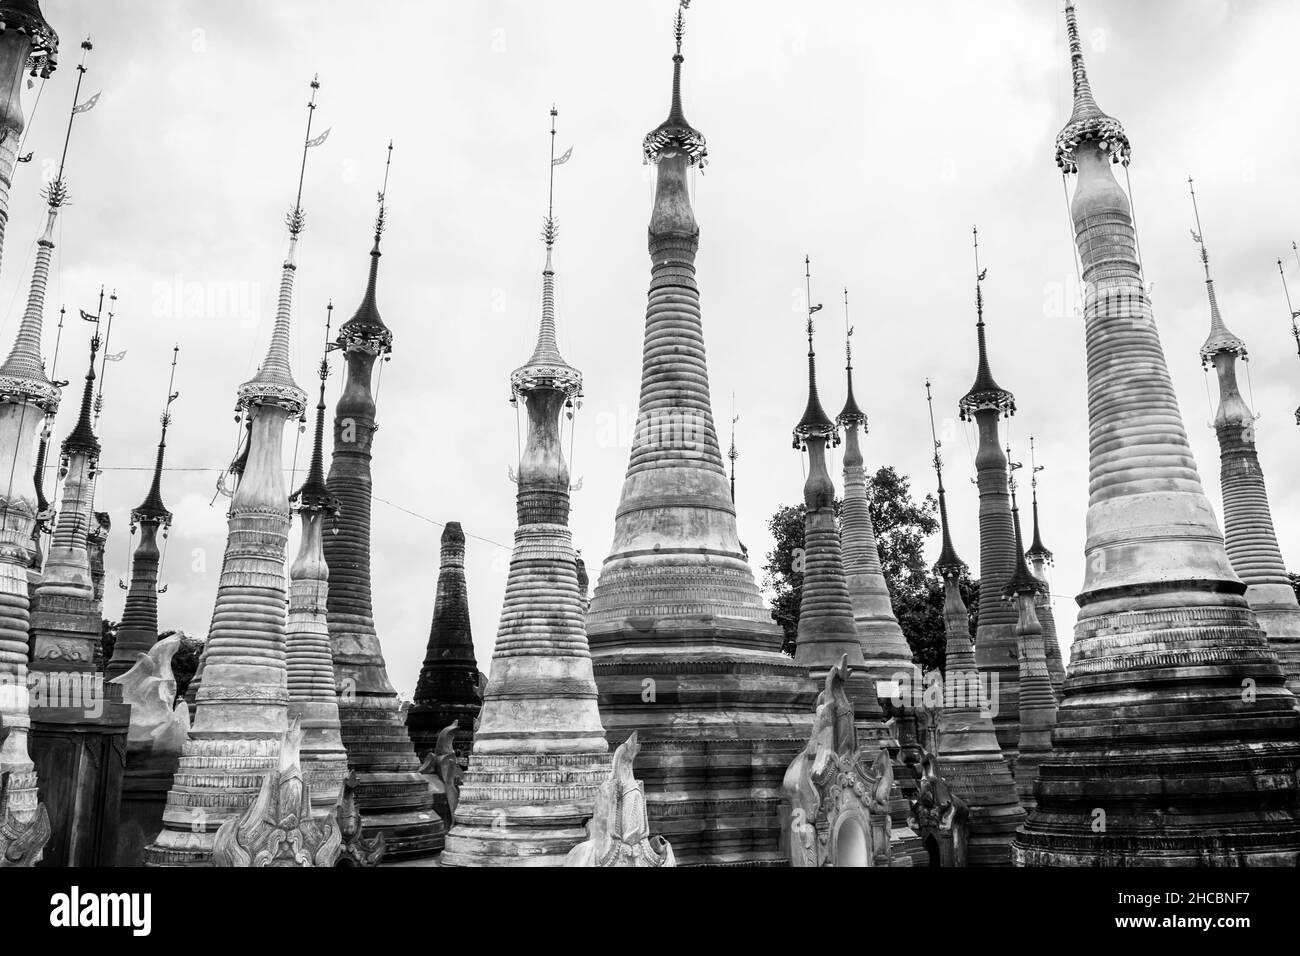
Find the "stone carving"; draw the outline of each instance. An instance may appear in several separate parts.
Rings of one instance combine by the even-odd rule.
[[[310,790],[302,774],[298,758],[303,732],[295,718],[281,739],[278,765],[268,773],[256,798],[239,818],[225,821],[216,832],[212,853],[213,865],[220,867],[333,867],[338,856],[342,838],[338,822],[332,814],[314,818],[311,811]]]
[[[637,732],[633,732],[614,752],[611,775],[596,793],[593,815],[587,826],[589,838],[570,851],[565,863],[566,867],[648,867],[677,866],[670,844],[660,836],[650,836],[643,784],[633,776],[633,765],[640,748]]]
[[[190,726],[189,711],[184,701],[176,702],[177,682],[172,671],[172,658],[181,646],[181,635],[177,633],[153,645],[147,653],[140,654],[134,666],[125,674],[110,681],[121,686],[123,702],[131,706],[131,716],[127,742],[129,750],[146,749],[156,753],[179,753],[188,737]]]
[[[969,830],[969,809],[964,801],[954,792],[942,775],[938,753],[928,747],[922,751],[919,765],[913,768],[918,782],[916,796],[910,803],[909,821],[931,853],[931,866],[966,867]]]
[[[798,867],[821,866],[887,866],[891,865],[889,803],[894,776],[889,752],[878,749],[870,766],[865,766],[859,753],[853,706],[845,690],[849,669],[846,656],[827,673],[824,690],[819,694],[810,741],[787,769],[782,786],[789,813],[786,835],[790,865]]]
[[[337,811],[337,819],[342,841],[336,866],[345,867],[355,866],[364,867],[377,866],[385,855],[385,839],[382,831],[369,838],[363,837],[363,818],[356,799],[356,777],[354,773],[348,773],[343,782],[342,793]]]
[[[438,733],[433,749],[427,753],[419,770],[429,778],[429,786],[434,795],[434,807],[443,818],[449,828],[460,796],[459,791],[464,772],[454,746],[454,737],[459,731],[461,723],[457,719]]]
[[[6,770],[0,777],[0,867],[34,867],[42,858],[44,848],[51,834],[51,826],[44,804],[37,804],[34,812],[20,812],[12,805],[10,783],[16,774]],[[31,790],[34,797],[35,774],[31,773]]]

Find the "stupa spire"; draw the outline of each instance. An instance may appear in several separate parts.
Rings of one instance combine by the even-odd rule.
[[[979,493],[980,571],[979,607],[975,654],[980,673],[990,678],[996,674],[998,702],[994,718],[998,738],[1009,763],[1014,764],[1016,742],[1018,738],[1016,691],[1018,675],[1015,608],[1001,598],[1002,590],[1014,572],[1018,559],[1006,480],[1009,464],[1000,440],[999,425],[1002,415],[1014,415],[1016,408],[1013,394],[999,386],[991,375],[985,330],[983,286],[988,270],[981,265],[977,228],[973,228],[976,322],[978,348],[976,381],[958,404],[962,421],[974,420],[978,429],[978,449],[975,461]]]
[[[860,441],[867,432],[867,416],[858,405],[853,390],[852,338],[855,327],[849,322],[848,290],[844,288],[846,379],[846,401],[837,419],[844,433],[843,472],[844,490],[839,523],[844,569],[866,668],[879,687],[883,681],[919,686],[920,672],[912,660],[912,652],[894,614],[890,593],[881,568],[879,549],[867,495],[867,478]],[[893,697],[892,684],[885,696]]]
[[[1066,173],[1077,172],[1075,152],[1081,143],[1094,141],[1103,157],[1127,165],[1130,157],[1130,144],[1122,125],[1099,108],[1093,95],[1084,60],[1083,48],[1073,2],[1067,2],[1065,12],[1073,82],[1073,109],[1069,120],[1056,139],[1056,158],[1058,166]]]
[[[1233,569],[1246,585],[1246,597],[1281,664],[1292,694],[1300,694],[1300,609],[1277,538],[1268,493],[1256,445],[1255,414],[1240,391],[1237,375],[1237,361],[1248,362],[1245,343],[1227,329],[1221,316],[1213,279],[1210,272],[1194,186],[1190,177],[1188,181],[1196,225],[1193,235],[1205,268],[1211,331],[1200,352],[1203,365],[1214,365],[1220,397],[1213,424],[1220,449],[1225,548]]]
[[[812,304],[811,297],[810,258],[806,256],[805,261],[808,310],[806,321],[808,377],[808,399],[803,416],[794,429],[794,447],[801,450],[809,437],[818,437],[832,446],[839,445],[838,431],[823,408],[817,390],[814,341],[814,314],[824,307],[820,304]]]
[[[1013,855],[1023,865],[1293,865],[1300,857],[1300,714],[1231,564],[1193,459],[1145,285],[1129,196],[1116,179],[1112,164],[1128,160],[1128,141],[1118,123],[1108,117],[1072,120],[1057,141],[1057,162],[1078,175],[1070,205],[1083,284],[1090,458],[1085,577],[1077,599],[1079,611],[1052,753],[1043,763],[1036,788],[1037,807],[1013,844]],[[1065,16],[1073,61],[1082,63],[1073,3]],[[1251,694],[1242,695],[1242,674],[1251,674]],[[1123,720],[1116,720],[1116,700],[1122,700]]]
[[[1031,546],[1024,552],[1033,573],[1044,585],[1037,595],[1037,614],[1042,627],[1047,663],[1053,690],[1059,701],[1066,674],[1054,617],[1048,570],[1054,562],[1053,553],[1042,543],[1038,506],[1038,475],[1045,467],[1036,464],[1035,436],[1029,435],[1030,455],[1033,530]]]
[[[340,690],[339,712],[349,768],[356,776],[355,802],[361,813],[365,841],[383,835],[387,859],[421,858],[441,850],[445,831],[437,814],[401,715],[399,698],[388,676],[382,645],[374,623],[371,563],[372,449],[378,427],[375,393],[372,384],[376,363],[392,353],[393,334],[381,317],[376,303],[380,242],[388,225],[387,202],[393,143],[387,147],[383,185],[380,192],[365,294],[355,314],[341,326],[334,345],[345,354],[344,384],[334,411],[332,457],[325,485],[339,502],[340,512],[322,546],[329,571],[328,622],[336,682]]]
[[[299,550],[289,570],[289,608],[286,629],[286,681],[289,693],[288,720],[299,720],[303,734],[301,754],[303,774],[310,785],[313,816],[332,817],[341,797],[347,769],[347,755],[341,736],[338,700],[327,622],[327,598],[329,570],[325,562],[322,543],[325,521],[339,513],[338,503],[325,485],[322,450],[326,411],[325,392],[329,371],[333,302],[327,303],[324,346],[318,369],[319,388],[310,464],[304,482],[290,497],[290,504],[297,509],[301,530]]]
[[[569,851],[587,836],[579,826],[606,774],[608,749],[597,701],[569,520],[570,475],[559,438],[563,411],[581,391],[581,373],[566,364],[549,367],[531,362],[511,373],[512,396],[524,404],[528,418],[526,444],[520,458],[516,500],[518,520],[494,654],[465,779],[440,864],[444,866],[562,865]],[[554,321],[543,308],[540,326]]]
[[[140,655],[148,652],[158,640],[158,583],[161,555],[157,539],[160,531],[165,536],[174,516],[164,505],[161,494],[161,483],[165,457],[167,432],[172,421],[171,405],[180,396],[174,387],[179,348],[174,346],[164,409],[160,417],[160,430],[151,485],[143,501],[131,513],[132,534],[138,526],[142,537],[132,556],[131,581],[112,657],[106,667],[106,678],[112,680],[127,673],[134,667]]]
[[[973,866],[1009,866],[1009,848],[1016,829],[1025,819],[1010,769],[999,747],[990,710],[994,703],[978,673],[969,626],[969,612],[961,593],[961,579],[967,567],[957,554],[952,542],[942,468],[942,445],[935,427],[931,382],[925,383],[940,511],[942,546],[933,570],[942,577],[944,588],[943,616],[945,637],[944,702],[939,719],[939,737],[945,776],[952,788],[969,806],[969,864]]]
[[[687,165],[707,165],[707,148],[704,136],[686,120],[682,106],[681,83],[683,57],[682,50],[685,27],[684,12],[689,6],[690,0],[680,0],[674,24],[676,51],[673,57],[673,75],[670,111],[666,120],[645,136],[643,143],[644,162],[658,165],[665,152],[682,152],[687,158]]]
[[[320,81],[311,80],[301,167],[294,204],[286,218],[290,247],[282,268],[275,324],[267,354],[255,376],[238,387],[236,412],[249,426],[246,462],[230,501],[227,542],[204,656],[194,724],[167,797],[164,828],[144,853],[145,865],[210,865],[214,839],[223,822],[240,819],[256,795],[248,780],[274,772],[281,740],[289,729],[289,694],[285,659],[288,588],[285,569],[291,510],[282,464],[284,428],[289,419],[302,417],[308,396],[293,380],[289,359],[296,244],[306,222],[302,199],[309,150],[326,142],[329,130],[313,138],[311,131]]]

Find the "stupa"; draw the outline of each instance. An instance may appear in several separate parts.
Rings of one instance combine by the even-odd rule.
[[[441,538],[440,566],[432,621],[426,653],[417,684],[412,705],[405,718],[416,753],[422,759],[433,749],[442,730],[454,721],[457,725],[452,742],[459,760],[465,766],[473,739],[474,722],[482,705],[478,684],[478,672],[471,631],[465,574],[465,536],[459,522],[451,521],[445,526]]]
[[[610,765],[584,626],[569,517],[570,475],[560,439],[562,416],[582,393],[582,374],[560,355],[556,337],[553,249],[558,232],[551,202],[542,233],[546,248],[540,329],[530,361],[510,374],[513,400],[524,402],[529,424],[517,471],[517,528],[493,659],[468,766],[440,864],[444,866],[563,866],[570,851],[588,836],[585,828]],[[556,110],[552,107],[551,194],[553,199]]]
[[[348,753],[348,764],[356,779],[356,799],[367,840],[383,833],[387,860],[424,858],[441,850],[445,830],[432,802],[400,710],[399,698],[389,679],[374,621],[371,585],[372,444],[378,427],[371,378],[376,361],[392,352],[392,333],[381,318],[376,302],[380,244],[386,222],[387,166],[363,301],[352,318],[341,326],[335,344],[344,354],[346,366],[344,386],[335,410],[332,458],[326,484],[340,508],[332,533],[324,536],[324,558],[329,568],[328,621],[338,692],[343,741]]]
[[[29,627],[29,569],[32,535],[36,525],[37,503],[26,477],[34,472],[37,434],[58,409],[61,391],[46,377],[40,356],[45,292],[54,244],[54,226],[65,192],[60,183],[51,186],[45,231],[38,241],[28,299],[13,346],[0,367],[0,457],[12,476],[0,500],[0,723],[6,731],[0,743],[0,823],[7,832],[3,853],[12,864],[30,866],[39,860],[49,835],[49,819],[39,802],[37,774],[29,753],[28,635]],[[23,73],[48,77],[55,68],[59,40],[33,0],[3,0],[0,9],[0,127],[0,250],[8,220],[8,198],[17,156],[17,146],[24,124],[21,101]]]
[[[920,673],[912,658],[912,653],[894,613],[889,590],[882,571],[878,544],[867,498],[864,461],[859,438],[867,433],[869,420],[856,401],[853,385],[852,342],[853,327],[849,326],[846,338],[846,401],[836,420],[844,431],[843,473],[844,487],[839,529],[842,544],[843,564],[858,633],[868,672],[875,681],[891,684],[905,680],[916,686]],[[844,293],[847,320],[848,292],[845,288]]]
[[[173,391],[175,369],[179,348],[174,346],[171,379],[169,383],[165,408],[161,418],[161,428],[152,481],[146,497],[131,513],[132,534],[138,526],[141,538],[132,555],[131,582],[125,602],[112,657],[106,666],[105,678],[111,681],[133,669],[140,654],[146,653],[158,641],[158,588],[161,552],[158,540],[159,533],[166,535],[174,517],[161,500],[161,485],[166,446],[166,434],[171,421],[170,406],[180,393]]]
[[[1017,626],[1019,677],[1018,683],[1019,729],[1016,760],[1013,770],[1021,805],[1028,811],[1034,808],[1034,786],[1039,766],[1051,753],[1051,737],[1056,718],[1057,702],[1052,689],[1044,642],[1044,630],[1038,617],[1038,597],[1045,585],[1030,570],[1024,556],[1019,511],[1015,494],[1015,479],[1013,471],[1008,477],[1018,558],[1012,575],[1003,592],[1003,597],[1016,603],[1018,614]],[[1012,458],[1008,447],[1007,458]]]
[[[644,158],[658,169],[649,232],[651,278],[646,317],[640,404],[627,473],[615,517],[614,541],[600,573],[586,621],[603,719],[613,745],[638,732],[650,827],[672,843],[679,865],[786,864],[781,846],[780,787],[786,768],[807,742],[817,689],[804,668],[780,653],[782,635],[756,585],[738,537],[735,514],[713,419],[695,265],[700,233],[690,201],[688,174],[707,159],[705,139],[683,116],[681,89],[683,18],[678,8],[670,116],[644,138]]]
[[[1048,569],[1054,564],[1054,555],[1044,544],[1041,536],[1038,505],[1038,473],[1046,467],[1037,465],[1034,450],[1034,436],[1029,437],[1031,453],[1031,482],[1033,530],[1031,543],[1024,555],[1030,565],[1030,571],[1045,585],[1037,594],[1037,615],[1042,628],[1048,669],[1054,694],[1059,698],[1061,694],[1066,672],[1055,622],[1049,574]]]
[[[995,700],[985,692],[969,632],[969,613],[960,591],[960,579],[966,565],[957,555],[951,537],[942,471],[941,446],[934,429],[933,404],[928,380],[926,386],[934,451],[933,461],[937,479],[942,541],[940,554],[933,569],[943,578],[945,649],[944,700],[937,731],[944,776],[952,789],[969,807],[969,842],[967,857],[970,866],[1010,866],[1010,844],[1017,828],[1024,823],[1025,814],[1018,797],[1013,776],[997,742],[991,711]]]
[[[991,374],[986,341],[982,287],[987,270],[980,269],[978,253],[978,230],[973,230],[976,261],[976,288],[978,360],[976,381],[958,404],[962,421],[975,420],[978,430],[978,448],[975,460],[979,493],[980,563],[980,590],[975,652],[977,666],[990,682],[996,682],[998,700],[993,720],[1000,745],[1009,763],[1014,764],[1019,731],[1017,695],[1018,665],[1015,609],[1002,599],[1002,592],[1015,567],[1017,556],[1006,480],[1008,465],[999,436],[999,421],[1003,415],[1013,416],[1017,408],[1012,393],[1000,387]]]
[[[1090,88],[1073,4],[1065,9],[1074,83],[1074,112],[1057,139],[1056,159],[1065,174],[1078,174],[1071,209],[1082,268],[1090,427],[1090,484],[1084,576],[1070,666],[1053,738],[1053,753],[1038,769],[1037,806],[1012,846],[1016,862],[1027,865],[1295,865],[1300,859],[1300,717],[1278,661],[1245,598],[1245,587],[1233,570],[1188,445],[1138,260],[1131,204],[1111,169],[1130,160],[1130,143],[1120,123],[1100,110]]]
[[[1202,231],[1192,179],[1188,177],[1197,226],[1194,236],[1200,249],[1210,313],[1210,332],[1200,352],[1204,366],[1213,366],[1218,380],[1219,403],[1213,422],[1220,450],[1225,546],[1233,569],[1246,585],[1245,596],[1280,660],[1291,693],[1300,695],[1300,608],[1278,543],[1265,482],[1256,447],[1255,415],[1240,390],[1237,378],[1237,361],[1248,361],[1246,343],[1227,328],[1221,314]]]
[[[322,444],[326,408],[325,390],[329,369],[327,357],[323,356],[319,366],[319,391],[310,463],[303,483],[290,497],[290,504],[297,509],[300,523],[299,551],[289,569],[289,605],[286,632],[286,678],[289,696],[288,713],[290,722],[297,720],[301,734],[300,759],[302,777],[309,791],[313,817],[334,817],[347,771],[347,755],[341,738],[339,709],[327,622],[327,599],[329,571],[324,559],[322,541],[327,525],[338,513],[338,504],[325,485]]]
[[[204,678],[197,695],[196,717],[167,798],[163,830],[145,852],[146,866],[212,865],[214,836],[224,823],[241,819],[279,763],[279,747],[289,728],[285,630],[288,599],[285,566],[291,516],[282,460],[285,423],[302,416],[308,396],[294,381],[289,363],[293,293],[298,240],[305,226],[302,195],[308,152],[328,136],[310,137],[319,81],[313,78],[297,197],[286,221],[290,239],[281,274],[277,309],[268,351],[255,376],[237,389],[236,416],[251,421],[246,462],[231,498],[226,549],[204,659]]]

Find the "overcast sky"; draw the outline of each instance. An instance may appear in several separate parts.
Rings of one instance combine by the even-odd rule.
[[[233,396],[266,351],[298,167],[309,79],[321,75],[315,128],[333,133],[310,157],[294,313],[295,375],[313,393],[326,301],[344,321],[360,302],[385,145],[395,143],[378,304],[396,339],[378,398],[374,523],[375,617],[395,687],[411,695],[430,628],[441,521],[464,523],[473,629],[481,667],[490,659],[514,526],[515,413],[508,404],[508,372],[529,357],[538,319],[550,104],[560,107],[559,145],[575,152],[557,176],[557,279],[562,352],[587,375],[575,443],[573,533],[596,577],[610,543],[638,394],[648,263],[645,241],[652,186],[639,143],[668,112],[673,2],[443,2],[43,0],[44,12],[62,37],[62,62],[32,116],[37,88],[25,94],[33,163],[17,168],[0,287],[0,341],[13,341],[40,223],[39,177],[57,164],[82,36],[95,40],[81,99],[102,89],[100,104],[77,121],[68,169],[73,202],[62,215],[45,327],[49,356],[59,304],[93,310],[101,282],[119,293],[110,351],[128,350],[107,375],[98,507],[112,513],[105,616],[119,618],[129,550],[129,512],[146,494],[173,342],[182,349],[164,499],[177,515],[163,572],[160,625],[207,633],[225,539],[225,499],[210,507],[216,476],[234,452]],[[1062,636],[1070,635],[1082,570],[1087,479],[1086,385],[1072,240],[1051,141],[1070,111],[1068,55],[1058,0],[901,3],[698,1],[687,14],[685,113],[708,138],[711,162],[694,187],[702,243],[698,263],[714,408],[724,446],[733,391],[737,408],[739,526],[757,570],[770,543],[764,518],[800,497],[804,472],[789,439],[805,395],[801,307],[804,253],[811,254],[828,411],[842,403],[842,286],[851,289],[860,403],[871,417],[867,464],[894,464],[921,494],[933,488],[923,380],[933,378],[945,449],[955,541],[962,556],[978,567],[972,428],[956,423],[956,403],[974,378],[972,224],[980,227],[993,372],[1020,405],[1009,431],[1018,458],[1037,435],[1045,543],[1056,552],[1053,598]],[[1297,432],[1300,375],[1275,262],[1299,235],[1300,139],[1291,128],[1300,104],[1292,68],[1300,3],[1209,0],[1089,0],[1079,6],[1093,88],[1103,108],[1124,121],[1134,145],[1132,180],[1144,263],[1171,372],[1207,492],[1219,511],[1217,451],[1198,353],[1209,326],[1185,180],[1194,175],[1225,320],[1248,344],[1260,450],[1284,554],[1300,568]],[[56,426],[56,441],[73,425],[89,327],[76,320],[66,326],[56,374],[73,380]],[[1287,258],[1293,289],[1300,295],[1300,267]],[[297,451],[300,482],[310,433]],[[336,359],[330,409],[342,378]]]

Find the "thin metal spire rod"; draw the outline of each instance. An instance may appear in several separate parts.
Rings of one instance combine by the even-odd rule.
[[[295,216],[301,215],[301,199],[305,178],[305,167],[307,159],[307,152],[311,145],[311,128],[314,115],[316,94],[320,87],[317,73],[310,84],[311,93],[308,105],[308,115],[300,171],[300,175],[294,207]]]
[[[391,138],[387,148],[387,153],[383,183],[378,196],[379,209],[377,213],[375,235],[377,243],[382,235],[386,224],[386,201],[393,148],[393,142]]]
[[[171,419],[170,412],[170,406],[180,393],[174,391],[174,382],[179,350],[179,345],[174,343],[169,381],[163,415],[161,419],[163,440],[165,437]]]
[[[925,384],[933,449],[933,456],[932,460],[938,481],[938,489],[941,496],[945,493],[942,476],[941,443],[937,437],[937,433],[933,411],[933,402],[930,381],[927,377]]]
[[[554,172],[555,167],[556,120],[558,113],[555,103],[550,109],[551,125],[548,199],[548,223],[553,219]]]
[[[805,261],[806,292],[808,308],[806,328],[810,355],[813,351],[813,338],[814,330],[813,315],[822,309],[822,304],[813,304],[811,293],[810,262],[810,257],[806,254]]]
[[[1192,236],[1200,248],[1201,259],[1206,275],[1206,280],[1210,282],[1210,272],[1208,262],[1208,252],[1203,237],[1203,233],[1193,179],[1189,174],[1188,180],[1189,192],[1191,197],[1196,225],[1196,229]]]
[[[1283,267],[1282,259],[1279,256],[1277,263],[1287,302],[1288,310],[1290,317],[1292,334],[1297,344],[1297,352],[1300,356],[1300,326],[1297,326],[1297,318],[1300,318],[1300,312],[1295,311],[1291,301]],[[1297,244],[1293,242],[1293,250]]]
[[[844,295],[844,311],[846,334],[846,368],[851,371],[852,367],[851,338],[855,328],[850,324],[848,290],[846,286],[843,291]]]
[[[1043,470],[1047,466],[1040,466],[1036,465],[1035,445],[1035,438],[1031,433],[1029,440],[1031,463],[1031,487],[1033,494],[1033,502],[1036,506],[1037,501],[1036,496],[1037,482],[1037,473]]]
[[[70,114],[60,161],[59,170],[55,183],[62,185],[63,177],[75,115],[85,110],[79,109],[78,101],[83,78],[86,72],[85,62],[89,51],[94,48],[88,36],[81,44],[82,59],[77,68],[77,79],[74,93],[73,104]]]
[[[981,270],[979,254],[978,229],[975,225],[972,230],[976,277],[977,305],[977,325],[984,325],[983,316],[982,283],[986,275],[986,270]]]
[[[61,306],[59,312],[59,319],[56,331],[56,341],[51,362],[50,377],[52,381],[56,379],[57,364],[66,310],[66,306]]]
[[[117,300],[116,292],[114,289],[109,298],[110,303],[108,313],[103,348],[103,352],[101,356],[101,368],[93,407],[94,411],[93,424],[97,426],[101,414],[103,401],[102,397],[107,365],[109,358],[109,345],[111,338],[111,332],[115,315],[115,304]]]

